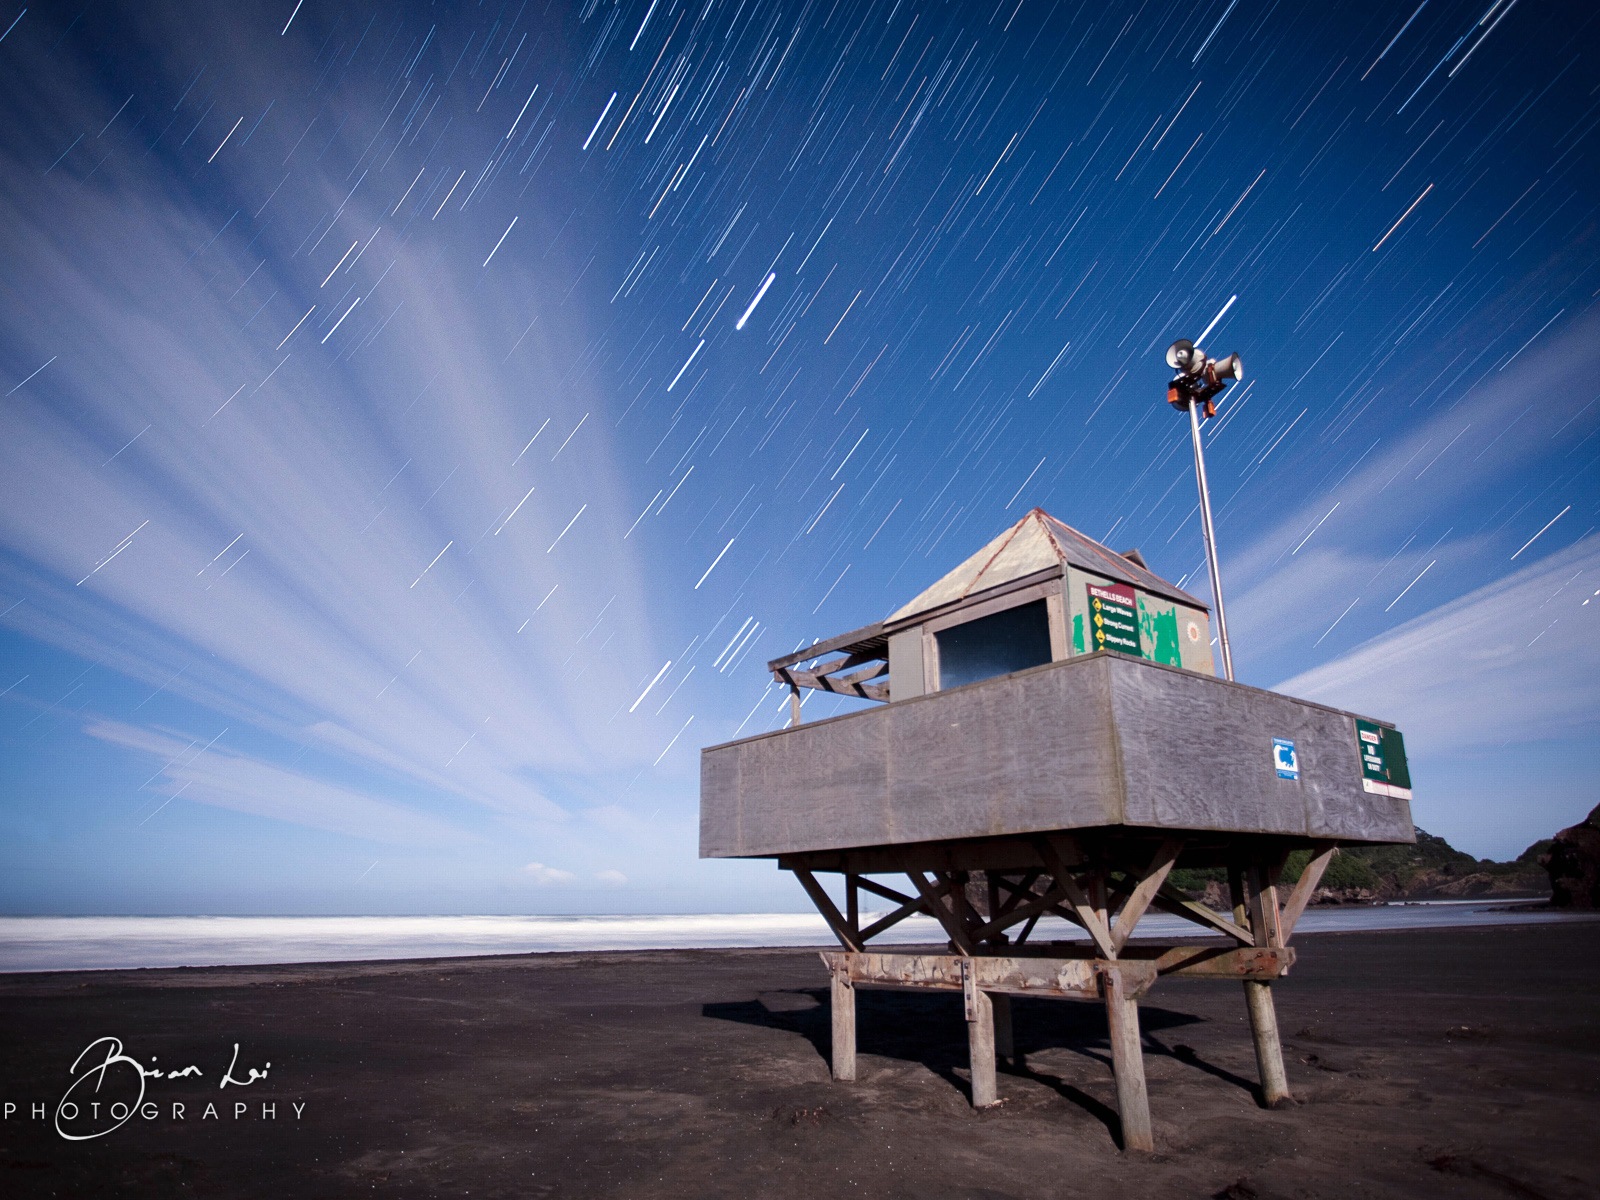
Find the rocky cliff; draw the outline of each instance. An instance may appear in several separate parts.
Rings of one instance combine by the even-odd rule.
[[[1600,806],[1596,806],[1583,822],[1559,832],[1554,839],[1542,844],[1545,848],[1540,860],[1548,876],[1552,894],[1552,903],[1560,907],[1588,909],[1600,908]]]

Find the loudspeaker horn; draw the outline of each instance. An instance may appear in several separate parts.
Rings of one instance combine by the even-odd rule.
[[[1166,353],[1166,360],[1169,367],[1187,374],[1192,373],[1194,368],[1199,365],[1196,359],[1196,349],[1194,343],[1187,339],[1179,339],[1172,344]]]
[[[1243,377],[1243,369],[1241,357],[1235,353],[1223,359],[1206,363],[1205,372],[1208,382],[1219,383],[1230,380],[1239,382]]]

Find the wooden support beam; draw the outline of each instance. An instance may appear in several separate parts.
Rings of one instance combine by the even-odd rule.
[[[1059,916],[1070,923],[1087,931],[1087,927],[1079,911],[1071,906],[1067,892],[1043,872],[1031,872],[1032,876],[1045,878],[1051,882],[1044,892],[1032,892],[1033,880],[1026,881],[1026,890],[1019,892],[1013,891],[1006,914],[1005,925],[1000,927],[1008,927],[1030,914]],[[1002,880],[1002,886],[1012,888],[1023,885],[1013,885],[1008,881]]]
[[[1294,887],[1285,905],[1280,921],[1282,943],[1287,944],[1299,919],[1303,913],[1337,850],[1333,843],[1320,843]]]
[[[1059,903],[1048,909],[1041,915],[1055,915],[1088,932],[1088,928],[1078,910],[1063,903]],[[1100,953],[1100,948],[1094,944],[1095,953]]]
[[[780,679],[791,684],[845,694],[859,694],[860,686],[889,673],[888,661],[880,654],[862,654],[834,660],[807,670],[784,668],[775,673]],[[871,663],[866,667],[844,675],[839,673],[859,666],[863,663]]]
[[[856,951],[862,949],[859,940],[830,898],[808,869],[796,866],[791,869],[806,891],[837,938],[846,949]]]
[[[861,943],[860,932],[859,877],[852,873],[846,873],[845,877],[846,893],[846,922],[858,945]]]
[[[1103,913],[1096,913],[1088,898],[1068,870],[1061,852],[1050,838],[1038,838],[1037,848],[1056,886],[1064,891],[1073,909],[1078,915],[1080,921],[1103,956],[1109,959],[1117,958],[1117,950],[1112,941],[1109,929],[1104,922]]]
[[[990,877],[997,885],[1002,884],[1012,893],[999,907],[998,911],[991,913],[992,918],[1006,915],[1032,893],[1032,888],[1043,872],[1038,870],[1030,870],[1023,873],[1019,882],[1013,882],[1005,876],[991,873]]]
[[[1256,945],[1276,947],[1282,945],[1279,922],[1280,912],[1277,898],[1276,871],[1272,866],[1254,863],[1244,869],[1245,896],[1250,928]]]
[[[1258,979],[1270,981],[1284,974],[1296,959],[1293,948],[1271,948],[1241,947],[1226,949],[1214,946],[1183,945],[1153,948],[1160,951],[1155,960],[1160,975],[1180,975],[1224,979]]]
[[[1045,912],[1055,910],[1060,902],[1066,898],[1066,893],[1057,886],[1052,886],[1049,891],[1011,909],[1002,916],[982,925],[972,932],[973,940],[979,942],[989,939],[1003,930],[1030,918],[1035,921]]]
[[[887,661],[881,653],[853,652],[825,663],[812,666],[810,672],[819,676],[827,676],[834,675],[841,671],[858,667],[867,662],[875,662],[887,668]]]
[[[1270,981],[1251,979],[1243,983],[1264,1102],[1268,1108],[1280,1107],[1291,1100],[1285,1071]],[[1243,889],[1243,898],[1257,948],[1276,949],[1282,946],[1276,888],[1277,865],[1259,862],[1246,863],[1239,872]]]
[[[789,700],[790,710],[790,728],[797,727],[802,723],[801,706],[802,702],[800,688],[797,684],[791,683]]]
[[[1125,1151],[1150,1152],[1154,1149],[1136,1002],[1126,994],[1119,966],[1107,964],[1099,971],[1107,1014],[1123,1146]]]
[[[802,687],[836,694],[881,700],[887,698],[887,686],[868,683],[851,683],[806,671],[787,669],[779,673],[782,681],[793,687]]]
[[[767,665],[769,670],[775,672],[798,663],[817,659],[828,653],[858,644],[866,644],[883,636],[883,624],[880,622],[822,640],[800,650],[770,661]]]
[[[973,941],[978,942],[992,937],[997,933],[1027,919],[1029,932],[1042,915],[1056,915],[1087,932],[1088,928],[1079,909],[1067,906],[1070,902],[1067,891],[1053,881],[1044,893],[1031,892],[1033,881],[1044,873],[1031,871],[1020,886],[1002,878],[999,882],[1001,886],[1011,890],[1012,894],[1002,909],[1002,916],[977,928],[973,933]]]
[[[921,870],[907,870],[908,876],[916,887],[928,910],[942,926],[952,942],[963,955],[972,955],[974,949],[961,923],[943,902],[943,888],[930,883]]]
[[[1135,887],[1121,906],[1112,936],[1115,949],[1121,953],[1138,922],[1159,890],[1166,881],[1182,849],[1182,843],[1177,839],[1168,839],[1163,842]]]
[[[1234,922],[1228,920],[1204,905],[1191,900],[1168,882],[1164,882],[1151,902],[1163,911],[1185,918],[1210,930],[1231,937],[1243,945],[1250,946],[1255,944],[1253,934]]]
[[[1058,945],[1010,949],[1010,954],[972,956],[977,984],[990,993],[1081,999],[1103,999],[1096,969],[1105,967],[1109,960],[1100,959],[1091,945]],[[1138,1000],[1159,976],[1176,975],[1233,980],[1278,978],[1296,960],[1293,948],[1227,947],[1189,943],[1174,945],[1138,944],[1115,964],[1122,974],[1124,993]],[[820,954],[829,971],[843,967],[856,985],[914,989],[960,990],[962,955],[867,950],[860,952],[827,949]]]
[[[911,897],[884,885],[863,875],[856,874],[858,884],[861,888],[883,898],[891,900],[900,905],[912,901]]]
[[[1089,871],[1083,886],[1091,907],[1109,934],[1110,928],[1109,893],[1106,870],[1102,866]]]
[[[981,1109],[998,1103],[994,1014],[991,996],[977,985],[973,959],[960,959],[963,997],[969,1038],[969,1055],[972,1105]]]
[[[947,892],[955,918],[959,921],[966,932],[970,943],[975,947],[982,940],[975,931],[984,924],[983,920],[972,906],[966,892],[969,876],[967,871],[956,871],[949,874]]]
[[[855,988],[846,969],[840,964],[832,969],[831,1005],[832,1047],[831,1066],[833,1078],[838,1081],[852,1081],[856,1079],[856,1017]]]
[[[1270,982],[1261,980],[1246,980],[1243,984],[1262,1089],[1264,1104],[1269,1108],[1281,1107],[1291,1101],[1283,1060]]]
[[[889,663],[884,658],[876,661],[870,666],[841,678],[835,681],[844,686],[853,688],[888,674],[889,670]]]
[[[860,933],[860,941],[864,946],[870,939],[915,914],[927,911],[927,903],[920,898],[909,900],[894,911],[870,925]]]
[[[1085,956],[1028,955],[1024,956],[974,956],[830,950],[820,953],[829,970],[844,969],[854,985],[897,989],[961,991],[964,986],[963,971],[970,971],[975,985],[986,993],[1091,1000],[1103,998],[1097,972],[1107,967],[1109,961]],[[1135,1000],[1146,993],[1159,975],[1156,959],[1118,961],[1124,994]]]
[[[795,862],[814,871],[851,871],[865,875],[902,874],[908,864],[925,871],[961,869],[1018,873],[1043,867],[1032,835],[1000,837],[952,842],[933,842],[786,853],[779,855],[779,867],[787,869]],[[1065,857],[1069,866],[1075,866],[1078,860],[1074,854]],[[1059,848],[1066,839],[1058,836],[1055,842]],[[802,761],[794,769],[802,771],[807,769]]]
[[[1249,915],[1244,886],[1243,867],[1236,863],[1228,865],[1228,876],[1231,902],[1233,907],[1235,923],[1245,930],[1250,928]],[[1254,944],[1254,937],[1252,933],[1250,944]]]

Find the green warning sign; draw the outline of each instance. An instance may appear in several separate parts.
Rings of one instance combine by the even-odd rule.
[[[1355,722],[1360,756],[1363,787],[1365,791],[1409,800],[1412,795],[1411,784],[1402,735],[1397,730],[1358,718]]]
[[[1142,656],[1142,650],[1136,597],[1132,587],[1124,584],[1101,585],[1090,583],[1087,588],[1089,602],[1088,610],[1091,652],[1108,649],[1135,656]]]

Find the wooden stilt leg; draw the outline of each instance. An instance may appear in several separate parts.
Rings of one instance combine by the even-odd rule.
[[[1136,1003],[1125,995],[1119,973],[1115,969],[1105,971],[1102,977],[1102,987],[1106,1006],[1124,1149],[1131,1151],[1153,1151],[1154,1145],[1150,1119]]]
[[[1270,981],[1248,980],[1243,984],[1265,1107],[1275,1108],[1291,1101],[1283,1060]],[[1279,865],[1255,863],[1236,873],[1243,886],[1236,894],[1236,903],[1242,898],[1257,947],[1280,947],[1282,941],[1276,883]]]
[[[854,1081],[856,1077],[856,1010],[854,986],[845,971],[837,970],[833,973],[831,1000],[832,1034],[832,1074],[836,1081]]]
[[[985,1108],[998,1102],[996,1071],[994,1005],[990,994],[977,987],[969,960],[963,960],[963,992],[968,1029],[972,1103],[975,1108]]]
[[[1264,1100],[1267,1108],[1274,1108],[1289,1102],[1291,1098],[1287,1082],[1270,983],[1264,981],[1248,980],[1243,984]]]
[[[1011,997],[1003,993],[995,993],[990,995],[993,1013],[995,1046],[997,1055],[1013,1062],[1016,1058],[1013,1035]]]

